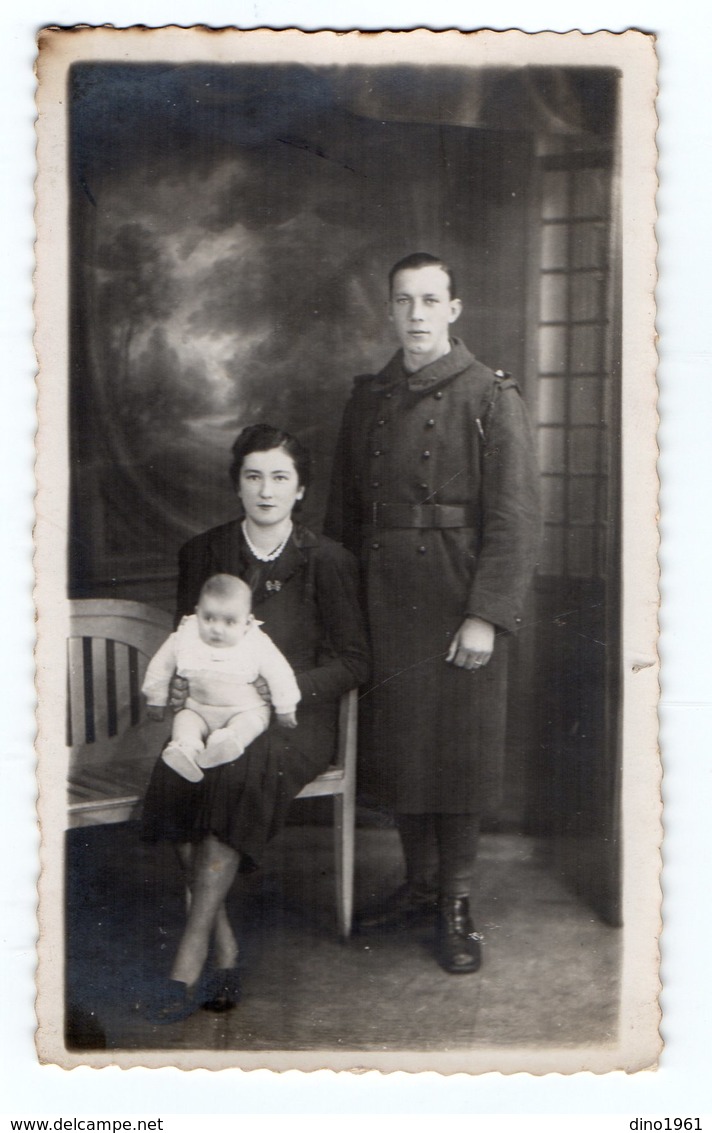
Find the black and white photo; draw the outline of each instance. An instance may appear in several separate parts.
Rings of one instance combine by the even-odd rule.
[[[42,855],[38,1046],[42,1059],[62,1065],[567,1072],[646,1069],[657,1060],[660,807],[657,741],[654,263],[655,57],[650,37],[411,32],[369,36],[171,29],[143,33],[108,29],[44,32],[39,51],[38,336],[40,371],[37,541]],[[226,661],[262,635],[281,651],[290,695],[266,664],[227,691]],[[163,642],[177,638],[163,687],[142,695],[147,665]]]

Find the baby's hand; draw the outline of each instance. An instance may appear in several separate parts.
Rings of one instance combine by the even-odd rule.
[[[149,719],[156,721],[162,721],[164,718],[165,710],[164,706],[147,704],[146,709],[146,714]]]
[[[297,727],[296,711],[294,711],[287,713],[275,713],[277,723],[281,726],[286,728],[293,729]]]

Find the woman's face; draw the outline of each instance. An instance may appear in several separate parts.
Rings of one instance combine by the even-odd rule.
[[[293,458],[281,447],[266,451],[249,453],[244,459],[240,473],[238,493],[247,517],[256,524],[266,527],[276,525],[290,517],[295,503],[303,498],[304,490],[300,484]]]

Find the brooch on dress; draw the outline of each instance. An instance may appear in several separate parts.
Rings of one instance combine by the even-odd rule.
[[[279,580],[267,580],[265,583],[265,590],[268,592],[279,592],[282,587],[282,582]]]

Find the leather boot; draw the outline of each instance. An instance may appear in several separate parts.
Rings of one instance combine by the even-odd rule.
[[[436,892],[415,885],[405,884],[370,910],[363,913],[357,920],[355,930],[362,933],[375,932],[398,932],[426,924],[431,924],[436,920],[438,908]]]
[[[470,916],[468,899],[464,897],[441,897],[436,940],[438,961],[443,969],[452,974],[464,974],[476,972],[481,967],[483,936],[476,932]]]

